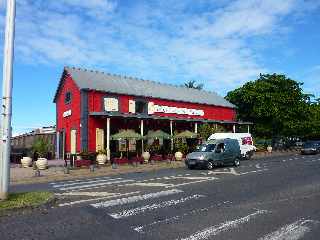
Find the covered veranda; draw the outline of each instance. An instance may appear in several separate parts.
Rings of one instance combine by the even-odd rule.
[[[91,112],[89,116],[100,123],[100,128],[97,128],[96,133],[96,151],[104,149],[106,150],[108,160],[115,158],[123,158],[125,151],[129,151],[130,158],[141,158],[142,153],[155,141],[160,145],[164,147],[167,156],[172,155],[174,150],[174,135],[187,130],[198,134],[198,129],[201,125],[206,123],[217,129],[219,126],[223,126],[227,132],[236,132],[240,127],[242,131],[250,132],[250,127],[251,123],[246,122],[226,121],[186,118],[162,117],[158,116],[141,114],[142,115],[134,114],[109,113],[107,112]],[[113,140],[112,136],[122,130],[127,130],[128,128],[141,135],[141,139],[131,139],[128,141],[124,139],[117,140]],[[155,131],[160,130],[170,135],[170,138],[162,139],[150,139],[146,138],[150,130],[151,131]],[[197,144],[200,140],[200,138],[189,140],[183,140],[189,144]]]

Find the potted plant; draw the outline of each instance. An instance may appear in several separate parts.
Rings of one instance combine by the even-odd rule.
[[[32,158],[27,156],[26,156],[22,158],[21,161],[21,166],[25,168],[26,168],[30,167],[32,162]]]
[[[36,139],[32,146],[32,149],[33,151],[38,157],[36,161],[36,165],[39,170],[43,170],[47,168],[48,166],[48,162],[46,158],[45,158],[48,152],[50,151],[52,147],[51,145],[46,139],[42,138],[37,138],[39,139]]]
[[[183,155],[187,153],[188,149],[188,148],[187,144],[180,139],[175,143],[175,158],[177,161],[181,161],[183,157]]]
[[[99,165],[104,165],[106,163],[107,159],[107,150],[101,149],[103,150],[99,150],[97,155],[96,157],[96,161],[97,161]]]
[[[143,158],[145,163],[147,163],[149,161],[150,157],[150,151],[149,153],[150,149],[150,145],[146,145],[144,148],[144,153],[143,151],[142,156]]]
[[[25,168],[30,167],[32,164],[32,159],[29,155],[28,153],[26,157],[25,155],[21,160],[21,166]]]

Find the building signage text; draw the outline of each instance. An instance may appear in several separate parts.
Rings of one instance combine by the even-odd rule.
[[[64,118],[70,116],[71,116],[72,112],[71,110],[72,109],[68,110],[64,112],[63,111],[63,116]]]
[[[156,105],[153,105],[153,110],[154,112],[163,113],[176,114],[183,115],[200,116],[204,116],[204,111],[199,109],[195,109],[183,108],[167,106],[158,105],[154,104]]]

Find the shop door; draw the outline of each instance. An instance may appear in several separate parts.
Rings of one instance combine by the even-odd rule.
[[[76,154],[76,130],[74,129],[71,130],[70,139],[70,153],[72,154]]]
[[[97,152],[104,149],[104,130],[99,128],[96,128],[96,150]]]
[[[60,131],[59,133],[58,131],[57,140],[57,147],[58,155],[57,153],[58,158],[63,159],[64,159],[65,145],[65,136],[64,131]]]

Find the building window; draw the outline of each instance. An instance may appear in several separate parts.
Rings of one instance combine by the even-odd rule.
[[[135,113],[138,114],[147,114],[148,110],[148,105],[146,101],[140,100],[136,100],[135,103]]]
[[[71,101],[71,96],[72,98],[71,92],[66,92],[65,95],[65,104],[69,104]]]

